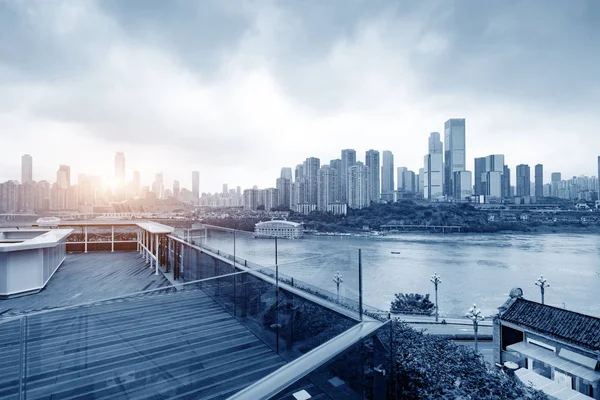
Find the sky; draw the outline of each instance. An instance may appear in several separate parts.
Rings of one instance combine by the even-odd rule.
[[[600,153],[600,1],[531,0],[527,1],[434,0],[224,1],[219,0],[181,1],[144,0],[70,1],[0,1],[0,180],[19,179],[21,154],[33,155],[34,179],[54,182],[59,164],[71,165],[73,178],[80,173],[113,177],[115,152],[125,152],[127,176],[131,179],[134,170],[141,170],[142,184],[150,184],[157,172],[164,172],[166,187],[175,179],[190,189],[192,169],[200,171],[202,192],[220,191],[223,182],[232,187],[273,187],[282,167],[293,167],[308,157],[320,157],[322,165],[339,156],[342,148],[355,148],[360,161],[368,149],[393,151],[396,165],[419,171],[426,153],[429,132],[442,130],[448,118],[467,118],[467,169],[473,170],[473,158],[502,153],[514,174],[516,164],[544,164],[545,180],[556,170],[565,176],[597,175],[597,157]]]

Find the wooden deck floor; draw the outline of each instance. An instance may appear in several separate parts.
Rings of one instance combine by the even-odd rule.
[[[86,254],[82,253],[68,254],[63,264],[49,281],[45,289],[38,293],[12,299],[0,300],[0,315],[12,315],[25,312],[91,302],[170,285],[168,281],[162,274],[154,275],[154,271],[137,252],[91,252]]]

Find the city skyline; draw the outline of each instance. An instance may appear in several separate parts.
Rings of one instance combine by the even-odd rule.
[[[3,3],[0,7],[0,32],[12,38],[0,56],[0,72],[6,84],[0,87],[2,142],[0,150],[0,182],[20,176],[18,156],[30,153],[34,158],[34,180],[50,180],[59,164],[70,165],[74,174],[112,175],[112,153],[122,150],[128,157],[127,165],[139,170],[145,185],[162,170],[167,185],[177,178],[183,186],[189,186],[189,170],[201,171],[203,191],[215,192],[233,176],[240,187],[268,186],[280,167],[310,156],[327,160],[341,148],[354,148],[360,156],[369,149],[393,151],[396,164],[416,170],[421,166],[429,132],[441,131],[443,121],[457,117],[468,119],[467,161],[490,154],[505,154],[508,165],[543,163],[545,172],[560,171],[566,176],[596,175],[591,162],[600,143],[592,128],[600,123],[594,106],[600,100],[593,84],[598,55],[587,50],[598,47],[598,28],[588,16],[596,13],[598,3],[528,2],[513,6],[503,3],[473,6],[472,2],[404,2],[301,4],[213,4],[204,8],[201,19],[196,4],[165,5],[153,2],[156,13],[143,13],[139,3],[63,2],[52,8],[40,3]],[[343,13],[340,25],[331,24],[332,17]],[[465,27],[464,18],[478,22]]]

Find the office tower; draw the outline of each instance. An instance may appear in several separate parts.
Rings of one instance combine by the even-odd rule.
[[[65,165],[60,165],[59,169],[57,172],[57,180],[58,188],[61,189],[65,190],[69,188],[70,186],[70,167]]]
[[[304,166],[303,164],[299,164],[295,166],[294,179],[295,181],[299,179],[300,178],[304,177]]]
[[[118,187],[122,187],[124,185],[125,181],[125,157],[123,152],[116,152],[115,159],[115,182]]]
[[[414,193],[416,189],[416,184],[415,173],[412,171],[408,170],[404,170],[403,175],[404,189],[403,187],[404,192],[409,193]]]
[[[454,187],[453,191],[454,195],[454,199],[459,200],[465,200],[469,198],[473,194],[472,183],[472,177],[470,171],[456,171],[453,177]]]
[[[483,173],[476,173],[475,179],[476,181],[475,187],[477,190],[477,179],[480,178],[479,187],[479,195],[483,195],[486,196],[486,203],[488,198],[495,198],[499,199],[503,197],[503,177],[505,164],[504,163],[504,155],[498,154],[484,157],[484,166]],[[481,168],[482,164],[481,158],[477,159],[476,159],[475,168]]]
[[[282,178],[292,180],[292,169],[289,167],[284,167],[282,168],[281,169],[280,178]]]
[[[381,171],[381,190],[382,194],[381,197],[383,201],[392,202],[394,198],[393,194],[394,190],[394,157],[392,152],[387,150],[383,152],[383,163]]]
[[[317,204],[318,192],[318,173],[320,166],[320,158],[310,157],[305,160],[304,165],[304,174],[306,181],[306,203],[313,204]]]
[[[340,191],[340,202],[348,202],[348,169],[352,166],[356,164],[356,154],[355,150],[351,149],[344,149],[341,153],[341,168]]]
[[[362,162],[357,162],[348,168],[348,183],[347,187],[348,191],[348,207],[351,208],[360,209],[369,206],[367,186],[367,169]]]
[[[554,197],[559,197],[559,193],[561,178],[561,173],[559,172],[555,172],[551,174],[551,196]]]
[[[22,154],[21,165],[21,184],[23,184],[34,181],[33,180],[32,175],[32,157],[28,154],[24,154],[23,156]]]
[[[379,202],[381,193],[380,186],[380,152],[371,149],[366,152],[365,157],[365,166],[367,169],[367,174],[368,180],[367,184],[368,188],[368,202]]]
[[[199,171],[192,171],[192,195],[194,200],[195,200],[199,199],[200,195],[199,188]]]
[[[440,138],[440,133],[438,132],[431,132],[428,141],[429,139],[428,150],[429,154],[443,154],[443,145]]]
[[[537,197],[544,197],[543,182],[543,165],[538,163],[535,167],[535,184],[534,182],[535,188],[534,195]]]
[[[482,180],[484,177],[486,170],[486,158],[484,157],[474,158],[474,195],[479,196],[484,195],[484,188],[482,184]]]
[[[417,193],[422,197],[424,193],[424,168],[419,168],[418,177],[417,183],[418,181]]]
[[[224,185],[223,183],[222,189],[222,193],[223,195],[227,195],[228,193],[228,185],[226,182]]]
[[[516,197],[530,196],[530,170],[529,165],[521,164],[516,167]]]
[[[408,170],[407,169],[406,167],[397,167],[397,191],[401,192],[405,190],[405,177],[404,172]]]
[[[335,203],[340,202],[341,196],[341,159],[335,159],[330,161],[330,168],[335,171],[335,177],[333,195],[331,200]]]
[[[597,177],[600,181],[600,157],[599,155],[597,160],[598,168],[598,173]]]
[[[431,132],[429,138],[428,154],[424,156],[423,181],[423,196],[425,200],[434,201],[438,201],[443,199],[443,194],[444,190],[443,186],[444,168],[443,161],[442,144],[440,140],[440,134],[437,132]],[[401,176],[399,175],[397,180],[401,181]]]
[[[163,197],[164,188],[163,181],[163,174],[162,172],[157,174],[156,173],[155,180],[152,187],[152,191],[156,196],[157,199],[162,199]]]
[[[337,176],[337,170],[332,168],[328,165],[324,165],[319,169],[318,176],[318,194],[317,209],[323,212],[327,211],[327,205],[335,202],[335,183]]]
[[[291,175],[291,168],[287,168],[289,171],[289,178],[283,177],[276,179],[276,187],[279,191],[279,203],[278,205],[283,207],[290,208],[291,206],[291,188],[292,184]],[[287,174],[284,176],[288,176]]]
[[[454,189],[457,187],[454,180],[456,172],[465,171],[466,159],[466,126],[465,119],[451,119],[445,122],[445,142],[444,140],[445,154],[444,178],[445,193],[448,197],[453,198],[455,197]],[[461,182],[460,188],[464,182]],[[463,177],[460,179],[467,179]]]
[[[502,181],[502,196],[503,198],[507,198],[512,197],[511,194],[511,184],[510,173],[510,169],[506,164],[503,168]]]
[[[178,200],[181,200],[181,191],[180,184],[178,180],[174,180],[173,185],[173,197]]]

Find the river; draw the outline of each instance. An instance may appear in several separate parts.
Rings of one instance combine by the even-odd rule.
[[[387,311],[396,292],[430,293],[433,302],[434,289],[429,277],[436,271],[443,278],[439,290],[440,316],[461,317],[474,302],[481,307],[485,315],[494,314],[507,299],[511,288],[522,287],[525,298],[540,301],[540,290],[533,284],[542,273],[549,282],[545,297],[547,304],[600,317],[600,234],[454,234],[444,235],[421,233],[372,237],[350,236],[318,236],[306,235],[302,240],[278,240],[278,262],[281,272],[333,292],[337,290],[332,276],[339,270],[344,280],[340,287],[340,295],[356,299],[358,291],[358,249],[362,249],[364,303]],[[259,239],[237,233],[235,255],[271,267],[275,262],[274,240]],[[207,240],[209,245],[233,253],[233,239],[231,234],[211,232]]]

